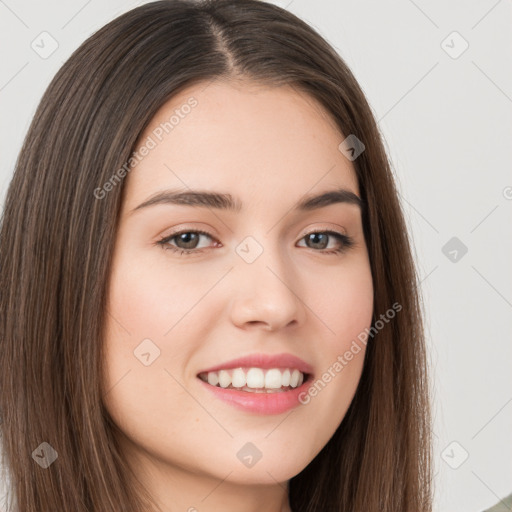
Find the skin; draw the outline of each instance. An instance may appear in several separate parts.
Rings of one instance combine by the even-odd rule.
[[[313,365],[316,380],[346,351],[358,334],[371,325],[373,294],[372,278],[359,207],[343,202],[307,212],[293,212],[293,207],[305,194],[314,195],[340,187],[360,195],[353,165],[337,148],[344,138],[325,111],[313,98],[288,86],[266,87],[249,82],[220,81],[197,84],[176,95],[160,109],[140,139],[141,143],[192,96],[199,102],[127,176],[110,280],[105,346],[105,407],[121,431],[120,442],[139,479],[146,485],[164,511],[289,512],[287,481],[306,467],[333,435],[345,415],[359,383],[364,357],[364,347],[308,404],[279,415],[261,415],[240,410],[217,399],[197,380],[198,371],[232,359],[255,353],[291,353]],[[172,188],[220,191],[239,198],[244,207],[238,212],[186,205],[161,204],[131,211],[159,191]],[[195,253],[188,256],[165,250],[156,242],[174,233],[198,229],[208,231],[212,237],[200,236]],[[316,229],[349,235],[355,243],[339,254],[325,254],[341,245],[335,237],[326,237],[308,246],[306,234]],[[263,253],[250,265],[234,250],[249,235],[261,245]],[[151,339],[161,354],[147,367],[133,354],[143,339]],[[249,441],[263,453],[261,459],[249,469],[235,455]],[[177,237],[166,244],[187,248]]]

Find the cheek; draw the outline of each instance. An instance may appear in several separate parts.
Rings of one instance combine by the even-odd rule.
[[[132,339],[156,338],[161,339],[169,337],[168,333],[186,317],[187,313],[207,291],[211,286],[211,282],[199,273],[192,271],[192,266],[173,266],[167,260],[163,249],[155,247],[153,251],[135,251],[128,248],[123,250],[122,255],[116,261],[112,272],[109,296],[109,311],[118,323],[130,334]]]
[[[340,350],[363,331],[370,326],[373,312],[374,292],[371,271],[368,261],[361,257],[345,266],[341,265],[335,273],[330,269],[329,273],[310,282],[307,297],[312,309],[325,328],[323,338],[331,349]]]

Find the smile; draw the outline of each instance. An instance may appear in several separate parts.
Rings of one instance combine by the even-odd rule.
[[[196,375],[198,382],[208,395],[207,400],[218,400],[246,413],[252,413],[262,415],[280,414],[302,405],[299,399],[302,393],[306,392],[313,380],[313,366],[295,355],[287,353],[271,354],[255,353],[220,363],[211,367],[201,369]]]

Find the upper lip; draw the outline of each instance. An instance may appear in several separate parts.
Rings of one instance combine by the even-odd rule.
[[[232,369],[242,367],[253,367],[265,369],[278,368],[286,368],[297,369],[305,374],[313,374],[313,367],[298,357],[288,353],[274,354],[266,354],[260,353],[258,354],[252,354],[228,361],[200,371],[199,373],[204,373],[213,372],[225,369]]]

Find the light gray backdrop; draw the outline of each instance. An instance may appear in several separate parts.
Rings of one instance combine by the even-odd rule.
[[[324,1],[286,0],[278,3],[311,24],[335,46],[357,77],[371,104],[388,146],[414,243],[424,297],[435,404],[436,511],[482,511],[512,491],[512,381],[510,371],[512,359],[512,245],[511,238],[512,184],[511,162],[512,124],[512,10],[510,0],[433,1],[419,0],[358,1],[352,0]],[[36,107],[49,81],[69,55],[93,32],[123,12],[145,2],[85,0],[0,0],[0,33],[2,64],[0,68],[0,139],[2,143],[0,181],[2,207],[18,151]]]

